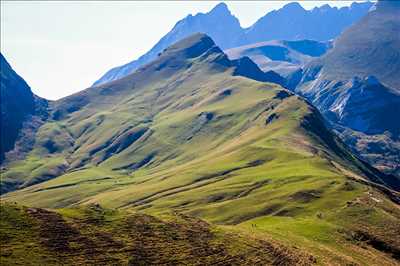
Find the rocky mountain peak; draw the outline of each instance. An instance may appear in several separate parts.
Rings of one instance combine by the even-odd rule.
[[[223,2],[222,2],[218,4],[209,12],[207,13],[210,15],[231,15],[231,13],[227,5]]]

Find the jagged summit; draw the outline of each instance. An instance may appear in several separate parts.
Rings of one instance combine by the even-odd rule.
[[[344,7],[339,9],[327,6],[310,10],[306,10],[297,2],[289,3],[280,9],[269,12],[249,28],[242,28],[239,21],[230,11],[225,3],[221,2],[208,12],[204,13],[191,14],[178,21],[172,29],[163,37],[144,55],[124,65],[113,68],[106,73],[92,85],[97,85],[121,78],[132,73],[137,69],[155,59],[160,52],[177,41],[197,32],[203,32],[210,36],[221,49],[226,50],[231,48],[249,44],[272,40],[289,40],[310,39],[322,41],[330,40],[336,37],[346,27],[352,24],[368,12],[373,3],[368,2],[353,4],[351,8]]]
[[[291,11],[305,11],[305,9],[297,2],[293,2],[289,3],[283,6],[283,7],[280,11],[288,10]]]
[[[195,33],[200,32],[206,33],[223,49],[229,48],[234,46],[238,38],[241,34],[243,30],[240,25],[239,20],[233,16],[224,3],[220,3],[213,8],[209,13],[200,13],[193,15],[189,15],[177,22],[173,28],[163,37],[145,54],[137,59],[121,66],[116,67],[110,70],[97,81],[93,84],[96,85],[121,78],[130,74],[140,67],[155,59],[159,53],[169,46],[178,41]]]
[[[198,13],[194,15],[192,14],[188,14],[185,18],[178,21],[176,25],[181,24],[185,24],[189,21],[191,21],[195,20],[199,18],[205,18],[209,19],[209,18],[213,19],[217,18],[221,19],[222,18],[229,19],[233,18],[237,21],[237,18],[233,16],[227,5],[223,2],[221,2],[215,6],[209,11],[205,13]]]
[[[226,54],[217,46],[211,37],[204,33],[196,33],[179,41],[163,50],[156,59],[141,67],[133,73],[124,77],[122,83],[126,80],[133,80],[137,79],[137,75],[145,71],[151,75],[155,73],[162,74],[166,77],[180,71],[191,67],[192,63],[192,59],[199,57],[199,62],[205,68],[218,69],[218,71],[224,71],[230,69],[235,76],[241,76],[253,79],[258,81],[275,83],[285,87],[287,81],[274,71],[269,71],[265,73],[248,57],[241,57],[231,61]],[[100,85],[102,87],[107,87],[111,84],[118,83],[119,79]]]
[[[226,14],[231,14],[231,13],[227,5],[225,4],[227,3],[222,2],[218,4],[209,12],[207,13],[209,14],[213,14],[217,15]]]

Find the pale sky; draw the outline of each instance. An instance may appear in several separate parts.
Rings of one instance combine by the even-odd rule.
[[[146,52],[165,34],[172,29],[176,22],[189,14],[204,13],[212,9],[219,2],[213,1],[159,1],[129,1],[114,2],[108,1],[97,2],[91,1],[42,1],[7,1],[1,0],[1,51],[16,72],[24,78],[31,87],[34,93],[47,99],[58,99],[88,87],[108,70],[113,67],[124,64],[135,59]],[[271,10],[280,8],[290,1],[232,1],[226,3],[231,11],[240,21],[242,27],[247,27]],[[339,7],[350,5],[352,1],[301,1],[302,6],[307,9],[326,4]]]

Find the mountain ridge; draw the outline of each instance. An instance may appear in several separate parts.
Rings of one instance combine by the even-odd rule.
[[[264,36],[267,28],[269,33],[273,28],[280,28],[277,25],[281,26],[286,21],[280,21],[286,17],[296,17],[290,14],[293,5],[288,4],[279,10],[283,15],[270,26],[268,14],[278,11],[273,11],[267,14],[263,20],[269,26],[264,26],[265,23],[257,22],[252,26],[246,29],[242,28],[238,20],[231,13],[225,3],[220,3],[208,13],[199,13],[194,16],[190,15],[176,23],[174,27],[153,46],[148,52],[137,59],[121,66],[113,68],[106,73],[92,85],[95,86],[108,81],[120,78],[132,72],[140,66],[145,64],[156,58],[157,54],[173,43],[189,35],[199,32],[208,34],[223,50],[225,49],[252,43],[277,39],[296,40],[300,39],[315,38],[316,35],[302,34],[288,30],[291,34],[282,37],[279,32],[272,36]],[[326,6],[323,8],[315,8],[310,11],[304,11],[310,21],[309,26],[312,29],[318,27],[327,31],[331,28],[336,28],[336,34],[316,40],[328,40],[336,36],[347,26],[348,26],[365,14],[372,4],[368,2],[365,3],[354,4],[349,8],[343,8],[339,9]],[[330,10],[336,14],[328,26],[321,23],[325,11]],[[318,19],[318,15],[321,19],[318,23],[312,22],[312,20]],[[339,25],[337,16],[341,17]],[[296,28],[297,32],[301,29]],[[301,14],[300,17],[305,17]]]
[[[393,265],[400,246],[396,237],[400,215],[398,208],[400,183],[356,158],[328,128],[324,119],[317,109],[304,99],[275,83],[257,81],[243,76],[261,72],[249,58],[241,62],[231,60],[204,34],[197,34],[178,42],[164,50],[157,58],[126,77],[91,88],[54,102],[50,102],[49,119],[37,130],[33,147],[24,159],[14,161],[1,168],[1,187],[10,189],[1,196],[5,212],[1,211],[2,234],[7,236],[7,250],[15,250],[15,239],[22,239],[15,225],[32,221],[47,225],[43,227],[22,227],[36,251],[32,258],[41,260],[48,247],[59,247],[59,243],[73,243],[68,250],[74,255],[78,244],[80,254],[93,253],[91,247],[102,250],[103,238],[98,237],[98,232],[108,232],[107,244],[113,243],[116,238],[122,246],[136,247],[136,242],[122,236],[119,231],[135,234],[143,232],[148,238],[140,238],[147,251],[153,251],[154,243],[162,245],[165,239],[179,244],[183,255],[193,251],[179,236],[187,236],[186,226],[192,228],[201,222],[174,222],[174,235],[166,235],[165,231],[171,232],[169,224],[151,217],[165,217],[171,212],[221,226],[213,236],[219,236],[226,228],[230,233],[241,232],[246,237],[248,231],[255,237],[272,237],[297,250],[312,254],[311,263]],[[50,239],[58,235],[58,228],[65,229],[67,240],[41,242],[41,238]],[[275,263],[283,257],[263,253]],[[171,250],[158,245],[159,255]],[[153,263],[154,256],[145,253],[143,257]],[[85,262],[88,257],[76,255],[74,259]],[[127,213],[136,213],[131,224]],[[303,257],[294,255],[294,260],[304,262]],[[21,209],[14,202],[31,207]],[[113,245],[108,245],[107,254],[113,250]],[[213,241],[227,238],[209,237]],[[58,214],[41,208],[55,209]],[[118,258],[127,258],[125,254],[119,253]],[[240,247],[235,254],[248,249]],[[248,72],[242,73],[242,63]],[[50,250],[48,258],[56,254]],[[192,235],[203,236],[192,231]],[[199,246],[205,242],[194,242]],[[22,260],[29,256],[18,256]]]
[[[230,60],[214,42],[211,38],[204,34],[194,34],[165,49],[156,60],[140,68],[135,72],[121,79],[85,90],[52,103],[51,117],[55,123],[77,115],[85,119],[94,115],[97,108],[114,109],[114,101],[120,101],[125,102],[126,94],[130,94],[130,85],[135,88],[134,93],[146,93],[140,88],[145,88],[153,82],[154,78],[168,81],[171,76],[187,74],[192,75],[190,71],[202,71],[201,67],[207,66],[207,71],[211,76],[226,72],[233,77],[240,77],[249,78],[253,81],[268,82],[272,85],[286,82],[280,79],[280,76],[271,72],[264,73],[249,59],[245,57],[237,60]],[[316,123],[320,126],[315,128],[305,124],[310,133],[321,134],[318,141],[323,141],[328,148],[338,153],[338,158],[347,158],[351,161],[355,160],[347,151],[342,154],[342,144],[337,144],[337,139],[325,138],[330,134],[326,129],[322,118],[319,114],[310,117],[304,116],[305,120],[311,118],[312,123]],[[90,159],[97,165],[107,160],[113,155],[114,149],[121,149],[121,145],[129,145],[146,134],[153,134],[151,130],[146,126],[132,132],[133,140],[128,139],[126,144],[118,144],[99,157]],[[43,145],[49,155],[71,148],[74,144],[72,133],[68,133],[70,142],[61,145],[68,145],[57,147],[55,140],[46,140],[47,136],[42,135],[39,144]],[[365,167],[359,162],[355,170],[363,172],[372,177],[373,182],[382,183],[399,191],[400,186],[393,180],[382,175],[388,181],[382,181],[381,177],[376,177],[377,172],[371,171]],[[69,169],[79,168],[87,163],[86,160],[110,145],[115,136],[101,146],[89,149],[88,158],[69,164],[75,166]],[[211,112],[204,112],[199,114],[200,124],[205,123],[214,118],[215,114]],[[162,105],[151,111],[149,121],[143,124],[151,122],[155,116],[165,108],[169,108],[170,103],[164,106]],[[283,100],[295,96],[287,91],[279,91],[274,99]],[[231,95],[232,90],[226,90],[219,96],[221,100]],[[274,112],[266,121],[266,125],[279,118]],[[304,101],[311,113],[319,112],[313,107]],[[178,85],[186,79],[179,81],[179,78],[171,83]],[[182,105],[185,110],[191,106]],[[154,155],[151,155],[147,160],[152,160]],[[129,131],[129,127],[122,132]],[[167,85],[166,92],[170,91]],[[187,92],[181,92],[184,96]],[[304,127],[300,122],[299,126]],[[302,99],[297,97],[298,101]],[[172,100],[167,97],[168,101]],[[138,137],[133,137],[138,134]]]

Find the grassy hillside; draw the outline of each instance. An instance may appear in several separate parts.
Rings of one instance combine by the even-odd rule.
[[[349,153],[337,138],[328,131],[320,114],[304,100],[275,84],[259,82],[241,76],[240,67],[226,57],[206,35],[195,35],[178,43],[164,51],[157,59],[126,78],[86,90],[53,103],[51,118],[36,134],[35,146],[25,159],[6,166],[1,184],[15,183],[18,190],[2,196],[6,202],[16,202],[29,206],[47,208],[63,208],[99,204],[104,207],[126,211],[137,211],[161,217],[173,210],[183,214],[200,218],[228,229],[249,231],[258,236],[270,235],[290,246],[294,244],[316,255],[318,263],[344,264],[364,263],[395,265],[394,256],[398,256],[399,243],[390,236],[399,229],[399,206],[391,201],[388,196],[395,200],[399,195],[381,185],[396,187],[386,177],[365,165]],[[383,245],[374,245],[376,238]]]
[[[1,252],[0,256],[1,265],[177,265],[254,265],[262,263],[264,265],[311,265],[315,259],[307,253],[291,248],[287,248],[273,240],[265,238],[256,238],[245,232],[232,232],[220,227],[213,226],[201,220],[180,214],[172,213],[161,218],[142,214],[129,213],[104,209],[95,205],[83,208],[63,209],[52,211],[41,209],[23,207],[11,204],[1,204],[0,222]]]

